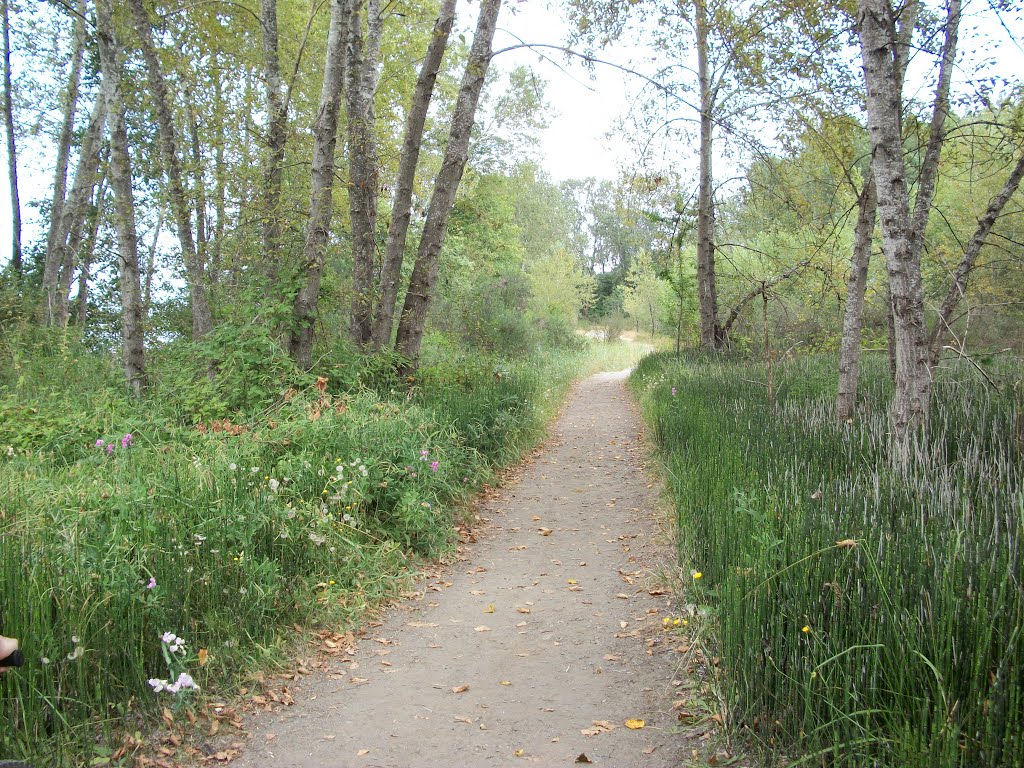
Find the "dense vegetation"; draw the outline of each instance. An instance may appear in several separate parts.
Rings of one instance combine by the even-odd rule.
[[[848,424],[834,419],[832,362],[817,355],[798,358],[776,366],[777,404],[767,401],[765,368],[739,359],[676,359],[663,355],[646,358],[632,376],[663,457],[669,486],[678,509],[682,564],[701,573],[690,595],[709,611],[715,654],[722,656],[724,708],[730,725],[753,739],[776,764],[786,755],[800,759],[788,765],[879,766],[1019,766],[1024,764],[1024,583],[1024,490],[1020,359],[986,363],[984,377],[968,363],[953,361],[941,368],[928,428],[915,435],[912,455],[902,456],[893,440],[886,408],[892,385],[883,362],[875,360],[865,375],[861,418]]]
[[[259,666],[281,658],[295,623],[347,627],[369,607],[406,589],[422,561],[450,552],[461,505],[500,464],[515,460],[539,435],[572,379],[602,362],[583,347],[530,354],[514,363],[485,355],[457,357],[448,350],[408,379],[354,360],[319,379],[282,362],[277,368],[246,358],[244,344],[223,359],[218,378],[209,384],[189,348],[163,350],[150,393],[137,402],[121,386],[115,361],[87,350],[73,337],[31,328],[0,338],[0,541],[0,593],[5,633],[21,637],[30,660],[26,669],[3,679],[1,755],[31,757],[50,767],[107,758],[158,706],[188,707],[188,695],[154,695],[153,679],[173,685],[184,671],[200,688],[223,692]],[[187,655],[168,652],[167,632],[185,639]],[[611,365],[625,366],[630,353],[612,352]],[[191,365],[200,385],[183,386]]]

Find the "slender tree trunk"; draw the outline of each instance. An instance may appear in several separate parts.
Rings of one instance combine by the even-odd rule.
[[[429,307],[432,298],[449,216],[468,157],[469,142],[480,94],[491,57],[492,43],[502,0],[483,0],[467,66],[459,90],[450,128],[448,141],[429,205],[425,224],[397,332],[396,350],[414,365],[418,360]]]
[[[140,294],[137,241],[130,162],[121,91],[121,72],[118,54],[120,47],[115,35],[111,0],[97,0],[97,35],[102,73],[102,98],[106,100],[110,117],[110,158],[108,174],[115,204],[114,224],[117,233],[122,315],[123,361],[126,381],[131,392],[138,397],[145,383],[144,340]]]
[[[49,315],[53,297],[51,288],[61,261],[63,248],[58,246],[58,238],[63,231],[63,216],[67,193],[67,177],[73,134],[75,113],[77,108],[86,37],[84,0],[76,2],[76,12],[73,18],[72,51],[68,81],[63,94],[63,116],[57,144],[57,154],[47,242],[47,252],[44,260],[43,281],[47,307],[44,314]],[[50,318],[46,317],[45,322],[49,323]]]
[[[381,270],[380,289],[373,329],[373,346],[376,351],[381,351],[390,343],[393,330],[394,317],[409,226],[411,219],[413,187],[425,123],[437,77],[455,18],[456,0],[443,0],[428,48],[420,70],[407,118],[385,254]]]
[[[70,310],[69,306],[71,285],[81,252],[90,247],[95,238],[95,232],[102,215],[102,206],[106,190],[106,169],[99,177],[95,193],[95,200],[90,201],[86,215],[82,217],[76,229],[69,233],[59,276],[53,312],[54,324],[59,327],[67,327]]]
[[[7,139],[7,152],[10,195],[12,214],[12,249],[11,266],[15,274],[21,275],[22,270],[21,215],[17,167],[17,156],[14,121],[13,92],[11,69],[11,50],[8,0],[2,0],[2,23],[4,54],[4,116]]]
[[[147,71],[154,110],[156,114],[160,152],[169,184],[169,198],[183,257],[191,303],[193,339],[201,338],[212,329],[212,315],[208,299],[204,266],[199,257],[194,238],[190,211],[185,191],[183,174],[171,109],[171,102],[158,55],[153,41],[150,21],[142,0],[128,0]]]
[[[705,0],[694,0],[700,103],[699,181],[697,223],[697,255],[696,259],[701,348],[706,351],[720,348],[724,340],[718,321],[718,311],[715,264],[713,178],[712,160],[714,95],[709,67],[708,21]]]
[[[937,319],[929,337],[930,356],[928,361],[933,369],[938,363],[941,355],[944,339],[949,329],[954,311],[965,293],[969,276],[975,265],[981,249],[1006,203],[1018,188],[1024,176],[1024,155],[1018,158],[1016,164],[1000,192],[990,202],[967,246],[955,271],[947,293],[939,309]]]
[[[98,95],[89,123],[81,141],[79,156],[70,193],[61,207],[61,214],[45,258],[42,282],[44,309],[43,324],[48,325],[57,324],[58,288],[61,268],[70,260],[69,251],[73,251],[75,244],[68,242],[74,234],[83,231],[90,204],[99,176],[103,136],[108,116],[108,102]]]
[[[198,118],[192,105],[193,99],[188,96],[185,110],[188,120],[190,157],[192,184],[195,214],[195,228],[197,256],[200,263],[206,265],[206,252],[209,238],[208,227],[206,187]]]
[[[367,34],[364,42],[360,10],[363,0],[358,0],[350,20],[348,78],[349,202],[352,237],[353,272],[353,293],[349,336],[356,348],[365,348],[371,341],[374,298],[374,278],[376,271],[378,246],[376,236],[379,176],[375,130],[374,97],[378,80],[378,64],[382,23],[379,0],[367,0]]]
[[[215,217],[213,238],[209,254],[209,274],[211,283],[216,285],[222,270],[222,246],[226,224],[226,185],[227,173],[224,150],[225,140],[225,121],[217,120],[214,127],[217,137],[214,153],[214,178],[215,194],[214,211]],[[220,76],[214,78],[214,107],[216,114],[223,114],[223,88]],[[217,68],[217,59],[214,53],[213,65]]]
[[[158,219],[156,225],[147,255],[144,283],[143,296],[143,316],[148,319],[150,315],[151,307],[152,284],[155,271],[155,263],[160,234],[163,228],[164,216],[164,206],[162,203],[158,205]]]
[[[79,328],[84,326],[88,297],[88,289],[89,271],[98,238],[99,229],[104,218],[104,206],[107,188],[105,173],[98,184],[89,224],[89,232],[80,249],[76,249],[75,253],[80,253],[81,263],[78,279],[78,318]],[[68,269],[61,274],[59,293],[58,320],[60,326],[67,327],[70,317],[70,285],[72,278],[72,270]]]
[[[261,26],[266,90],[267,129],[262,196],[263,200],[262,225],[265,270],[268,290],[273,296],[279,293],[278,283],[282,254],[283,223],[284,217],[282,207],[283,174],[286,154],[288,111],[285,86],[280,67],[277,12],[277,0],[261,0],[262,20]]]
[[[289,340],[289,352],[298,365],[308,369],[311,364],[317,306],[332,212],[332,198],[338,119],[344,81],[350,0],[332,0],[324,75],[318,111],[313,130],[314,141],[311,180],[310,216],[304,248],[305,281],[297,293],[293,305],[293,325]]]
[[[840,352],[837,403],[837,416],[840,421],[846,421],[852,418],[855,410],[859,377],[860,335],[873,236],[876,218],[877,198],[874,176],[869,172],[858,200],[858,215],[854,235],[853,261],[848,284]]]

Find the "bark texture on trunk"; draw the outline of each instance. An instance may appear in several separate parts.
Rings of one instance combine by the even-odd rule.
[[[99,229],[105,217],[105,203],[107,188],[106,172],[98,183],[88,223],[88,235],[76,253],[80,253],[81,263],[78,269],[78,308],[77,321],[80,328],[84,325],[88,301],[88,291],[89,271],[98,238]],[[62,271],[58,293],[58,324],[66,328],[70,319],[70,286],[73,278],[72,269]]]
[[[864,186],[858,197],[858,218],[851,261],[851,275],[848,287],[840,354],[837,394],[837,416],[842,422],[852,418],[855,409],[859,380],[860,336],[871,246],[877,211],[877,190],[872,172],[869,167]],[[904,5],[897,21],[893,56],[896,75],[899,79],[898,91],[902,94],[902,86],[909,60],[910,49],[919,11],[919,0],[909,0]],[[892,338],[892,313],[890,303],[887,297],[887,324]],[[895,357],[890,356],[891,374],[895,379]],[[890,353],[894,352],[894,343],[889,343]]]
[[[2,0],[2,22],[4,65],[4,117],[6,130],[9,185],[12,214],[12,249],[11,266],[16,274],[22,273],[21,215],[17,167],[17,156],[13,109],[13,91],[11,71],[11,54],[8,0]]]
[[[978,222],[977,227],[966,247],[952,278],[950,286],[938,312],[938,316],[929,338],[929,361],[932,369],[938,364],[944,341],[952,322],[954,311],[965,293],[969,276],[975,265],[981,250],[1003,208],[1017,189],[1024,177],[1024,155],[1021,155],[1000,192],[990,202],[985,213]]]
[[[62,121],[57,143],[57,153],[54,176],[54,190],[51,200],[50,219],[47,238],[47,249],[44,261],[43,279],[44,295],[44,324],[51,324],[52,290],[63,252],[58,252],[57,240],[62,228],[64,208],[67,196],[67,176],[69,165],[75,113],[77,107],[86,40],[85,19],[85,5],[83,0],[78,0],[72,31],[72,52],[67,84],[62,95]]]
[[[712,160],[714,95],[709,65],[708,22],[705,0],[694,0],[694,13],[696,32],[700,104],[699,178],[697,224],[697,250],[696,263],[700,334],[700,347],[705,351],[719,349],[723,341],[723,334],[718,322],[718,308],[715,264],[713,178]]]
[[[352,13],[349,38],[348,87],[348,126],[349,180],[348,195],[352,236],[353,274],[353,293],[349,331],[350,339],[357,348],[365,348],[371,340],[374,299],[374,283],[378,250],[376,236],[379,175],[375,129],[374,95],[377,88],[382,21],[379,0],[368,0],[366,9],[367,33],[363,37],[361,12]]]
[[[868,272],[876,218],[877,198],[874,176],[869,172],[858,200],[858,216],[854,233],[854,244],[851,271],[848,283],[841,341],[837,398],[837,416],[840,421],[846,421],[852,418],[855,410],[859,378],[860,337]]]
[[[120,293],[122,312],[123,362],[126,381],[131,392],[138,397],[145,383],[145,359],[136,231],[130,162],[121,91],[121,66],[118,58],[119,44],[115,35],[111,0],[97,0],[97,34],[103,78],[101,97],[106,100],[110,117],[110,158],[108,176],[115,203],[114,223],[117,235]]]
[[[313,129],[314,140],[311,179],[310,215],[303,254],[305,269],[305,280],[294,298],[292,328],[289,340],[289,352],[298,365],[307,369],[311,365],[317,305],[332,213],[332,198],[338,119],[343,90],[345,69],[344,64],[350,7],[350,0],[332,0],[324,75],[318,112]]]
[[[284,214],[282,207],[283,174],[287,142],[287,108],[286,90],[280,67],[277,7],[277,0],[261,0],[261,23],[267,118],[266,153],[263,176],[263,255],[269,290],[276,293],[281,263],[281,252]]]
[[[437,277],[440,257],[447,229],[447,222],[468,157],[469,142],[480,94],[491,57],[492,43],[502,0],[483,0],[469,59],[460,87],[450,128],[448,141],[429,205],[423,233],[397,331],[396,350],[414,365],[418,360],[429,307]]]
[[[76,240],[76,234],[83,231],[93,193],[98,182],[104,133],[108,118],[108,102],[100,93],[97,97],[87,128],[81,140],[79,157],[74,174],[71,191],[61,207],[60,219],[51,222],[51,232],[48,236],[48,244],[52,236],[44,262],[44,270],[42,279],[43,295],[43,322],[46,326],[59,324],[59,287],[61,271],[70,269],[80,240]]]
[[[378,300],[372,335],[373,348],[380,352],[390,343],[394,322],[394,317],[409,226],[411,219],[413,187],[426,119],[439,70],[455,18],[456,0],[443,0],[419,74],[407,118],[385,253],[381,269]]]
[[[159,58],[153,41],[150,21],[142,0],[128,0],[146,67],[157,122],[160,153],[168,180],[170,203],[184,262],[192,312],[192,334],[194,339],[201,338],[213,328],[212,315],[208,298],[204,265],[200,260],[193,234],[191,212],[185,192],[184,178],[172,113],[170,98]]]
[[[924,323],[923,304],[919,263],[913,255],[910,211],[903,155],[901,114],[902,98],[893,52],[894,20],[888,0],[858,0],[858,32],[861,42],[869,132],[872,146],[872,167],[877,189],[882,248],[886,256],[896,341],[896,385],[891,408],[891,415],[897,435],[905,434],[911,425],[925,420],[928,410],[931,382]]]

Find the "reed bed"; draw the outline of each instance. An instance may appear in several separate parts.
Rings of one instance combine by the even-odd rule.
[[[928,427],[901,447],[895,444],[886,414],[889,392],[887,370],[871,361],[866,367],[859,414],[853,423],[837,424],[834,414],[834,360],[809,356],[777,365],[778,403],[768,404],[763,366],[739,360],[676,359],[662,354],[642,362],[631,380],[642,391],[646,415],[661,451],[679,516],[684,567],[702,572],[693,594],[712,609],[725,684],[728,723],[759,746],[767,764],[861,767],[1024,766],[1024,587],[1022,583],[1023,481],[1020,362],[989,372],[998,392],[967,364],[946,363],[939,373]]]

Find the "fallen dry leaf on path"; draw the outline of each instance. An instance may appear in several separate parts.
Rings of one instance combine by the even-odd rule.
[[[549,536],[552,534],[553,530],[545,527],[539,527],[538,532],[543,536]]]
[[[592,764],[592,760],[589,759],[584,753],[580,753],[574,761],[574,763],[581,764]]]
[[[495,613],[495,607],[493,603],[489,603],[483,610],[484,613],[492,614]]]
[[[463,693],[469,690],[470,686],[467,684],[462,684],[452,688],[451,691],[456,694]]]
[[[481,625],[474,628],[474,631],[479,632],[487,632],[492,631],[491,628],[485,625]]]
[[[454,721],[459,723],[472,724],[474,720],[470,717],[464,716],[455,716]]]
[[[357,756],[364,756],[370,753],[370,749],[361,749],[357,752]]]
[[[528,607],[524,606],[517,606],[516,611],[522,614],[530,614],[532,610]]]
[[[641,729],[645,727],[645,721],[641,719],[631,718],[626,720],[624,724],[628,728],[632,730],[636,730]]]
[[[406,625],[407,626],[415,628],[422,628],[437,627],[440,625],[438,623],[430,622],[424,622],[414,621],[412,622],[407,622]]]

